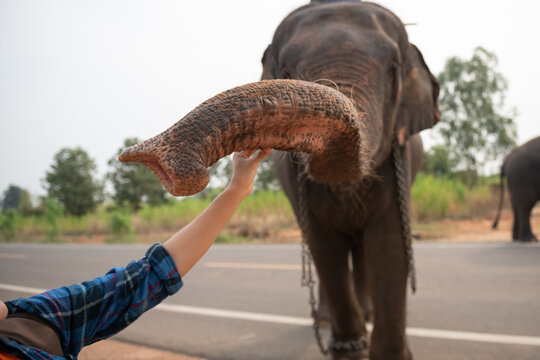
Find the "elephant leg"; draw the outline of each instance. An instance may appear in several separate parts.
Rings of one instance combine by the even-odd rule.
[[[514,219],[513,217],[512,236],[512,241],[518,241],[519,237],[519,219],[518,212],[514,204],[512,204]]]
[[[532,231],[530,223],[530,219],[532,210],[536,202],[530,199],[525,196],[512,196],[512,206],[514,210],[513,240],[516,241],[528,242],[537,240]]]
[[[322,286],[319,285],[319,298],[317,312],[321,327],[330,327],[330,314],[327,303],[326,296],[323,291]]]
[[[315,221],[310,221],[310,235],[308,239],[308,243],[312,253],[323,292],[329,309],[333,339],[330,345],[330,350],[334,359],[367,359],[367,345],[364,341],[367,333],[364,317],[357,301],[349,265],[350,241],[347,237],[342,236],[335,231],[326,228]],[[360,347],[355,345],[364,344]]]
[[[373,321],[374,327],[371,338],[370,355],[370,360],[405,360],[412,359],[405,334],[406,318],[407,273],[406,268],[406,260],[400,222],[399,212],[396,207],[392,209],[376,223],[369,224],[364,233],[364,239],[366,255],[369,288],[373,304],[374,317]]]
[[[358,301],[364,315],[365,321],[372,321],[372,306],[367,287],[367,281],[365,271],[363,244],[355,242],[351,248],[351,255],[354,287]],[[319,298],[317,311],[321,327],[330,327],[330,315],[325,294],[320,285],[319,288]]]
[[[361,307],[366,321],[373,321],[373,311],[371,301],[368,290],[366,272],[363,244],[360,240],[360,242],[354,242],[351,251],[351,256],[353,272],[353,280],[358,301]]]
[[[530,220],[532,209],[534,206],[534,204],[527,204],[527,206],[522,209],[518,210],[519,224],[519,240],[524,242],[537,241],[537,240],[532,231]]]

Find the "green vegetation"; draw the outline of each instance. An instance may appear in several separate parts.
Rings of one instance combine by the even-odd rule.
[[[447,60],[444,70],[439,74],[440,90],[439,100],[441,115],[441,120],[435,130],[445,147],[451,151],[447,155],[447,164],[449,172],[463,171],[464,179],[468,185],[472,185],[476,179],[476,169],[481,168],[490,161],[498,161],[515,145],[516,131],[514,122],[515,110],[506,110],[504,102],[507,89],[507,81],[503,75],[497,71],[498,60],[496,55],[478,46],[469,60],[453,57]]]
[[[469,187],[461,180],[446,176],[438,177],[428,174],[420,173],[417,177],[411,192],[411,211],[415,220],[425,222],[431,220],[436,220],[444,218],[468,218],[476,216],[482,216],[491,212],[496,205],[497,196],[491,190],[499,181],[494,177],[481,178],[474,187]]]
[[[91,241],[113,243],[152,242],[164,240],[192,220],[206,208],[211,201],[210,197],[204,198],[194,196],[155,206],[144,204],[139,211],[133,212],[129,206],[124,206],[111,208],[99,207],[94,212],[81,216],[64,214],[58,202],[50,199],[46,200],[46,209],[43,215],[20,216],[16,210],[10,210],[0,216],[0,236],[3,241],[62,242],[80,242]],[[288,201],[282,191],[257,191],[245,200],[218,241],[223,242],[244,242],[254,238],[267,238],[286,228],[296,226],[293,213]]]
[[[0,234],[2,238],[6,241],[12,241],[15,236],[15,232],[17,227],[18,217],[17,211],[12,209],[8,209],[5,213],[0,215]]]
[[[78,216],[81,216],[93,211],[99,202],[102,189],[102,185],[92,177],[96,169],[95,163],[83,149],[79,148],[64,148],[55,154],[53,163],[49,171],[47,171],[44,181],[47,188],[48,197],[55,199],[64,207],[67,213]]]
[[[135,231],[132,225],[131,220],[131,212],[129,208],[125,207],[123,208],[119,208],[110,213],[109,220],[109,227],[112,234],[106,240],[107,243],[131,243],[136,241]]]
[[[257,172],[257,176],[255,180],[254,187],[255,190],[279,190],[280,186],[275,174],[273,164],[273,158],[271,154],[265,158],[259,165]],[[211,179],[211,183],[222,185],[228,182],[232,174],[232,156],[226,156],[209,168]],[[215,190],[215,186],[211,186],[206,190],[202,192],[204,193]]]
[[[452,176],[452,170],[456,167],[458,163],[455,159],[451,158],[451,154],[446,145],[433,145],[429,150],[425,152],[424,157],[422,164],[422,172],[433,175],[438,177],[445,176]]]
[[[60,234],[60,219],[63,214],[63,210],[59,203],[53,199],[47,199],[45,204],[46,210],[44,214],[44,218],[49,227],[46,232],[47,240],[51,242],[55,241]]]
[[[150,243],[164,240],[192,220],[206,208],[213,197],[211,192],[207,197],[194,196],[155,206],[144,204],[138,212],[132,211],[130,206],[110,208],[98,207],[95,212],[82,216],[62,214],[62,209],[56,201],[47,200],[45,214],[21,217],[15,209],[0,215],[0,236],[3,241],[62,242]],[[459,219],[490,215],[495,207],[498,199],[498,178],[494,176],[480,179],[474,187],[468,187],[461,179],[444,176],[438,177],[420,172],[411,191],[411,210],[416,229],[429,229],[430,222],[446,218]],[[291,207],[283,191],[257,191],[246,199],[218,239],[217,243],[240,243],[254,241],[299,241],[299,236],[286,237],[290,240],[283,240],[281,234],[293,231],[297,231],[298,227]]]
[[[123,147],[119,149],[114,157],[110,159],[108,163],[112,171],[107,173],[106,177],[111,183],[114,190],[112,198],[117,205],[121,206],[126,203],[135,211],[141,209],[143,203],[154,205],[164,204],[167,200],[166,193],[157,176],[150,170],[141,164],[135,163],[121,163],[118,159],[118,155],[125,149],[138,143],[140,139],[134,138],[129,138],[124,141]]]
[[[247,238],[241,235],[230,234],[230,233],[225,232],[221,234],[220,234],[216,240],[215,243],[229,243],[227,244],[236,243],[244,243],[249,242]]]

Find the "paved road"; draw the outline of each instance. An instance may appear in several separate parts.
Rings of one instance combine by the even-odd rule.
[[[299,245],[216,245],[186,278],[183,290],[159,308],[145,315],[116,338],[212,359],[325,359],[317,350],[309,324],[306,288],[300,288]],[[417,295],[410,296],[408,312],[409,341],[416,360],[451,359],[540,359],[540,244],[463,244],[423,243],[415,246],[419,283]],[[104,273],[109,267],[121,265],[144,254],[145,246],[27,245],[0,244],[0,299],[4,300],[27,295],[33,291],[85,280]]]

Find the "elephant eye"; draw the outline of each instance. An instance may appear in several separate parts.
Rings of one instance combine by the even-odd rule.
[[[279,79],[292,79],[291,72],[290,74],[289,68],[286,62],[282,62],[278,67],[277,74]]]
[[[284,69],[280,71],[280,78],[285,79],[292,79],[292,77],[289,72],[290,71],[288,71]]]
[[[393,76],[397,76],[399,71],[400,65],[398,61],[394,61],[389,64],[387,72],[388,70],[389,75]]]

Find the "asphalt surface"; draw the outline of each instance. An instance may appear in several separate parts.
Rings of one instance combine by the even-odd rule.
[[[300,245],[215,245],[199,264],[186,276],[183,290],[165,302],[165,306],[152,310],[115,338],[121,340],[211,359],[326,359],[318,351],[308,319],[307,288],[300,288]],[[540,245],[503,243],[423,243],[415,245],[418,280],[417,294],[409,296],[408,314],[409,342],[415,359],[425,360],[440,359],[540,359]],[[144,255],[147,246],[53,245],[0,244],[0,299],[5,300],[28,295],[34,291],[87,280],[104,273],[113,266],[123,266],[133,259]]]

